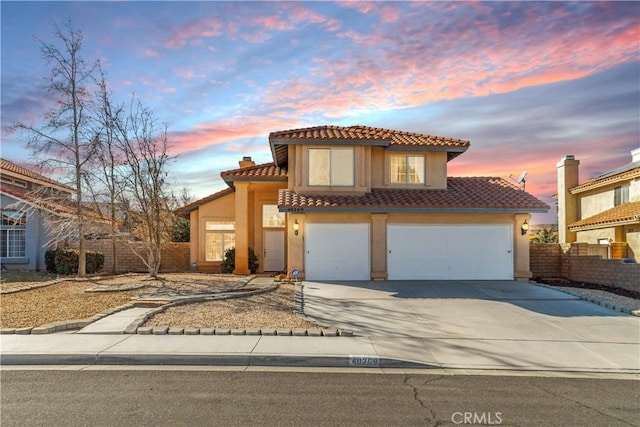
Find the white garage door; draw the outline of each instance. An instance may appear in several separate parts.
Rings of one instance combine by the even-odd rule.
[[[370,273],[369,224],[305,224],[305,279],[310,280],[370,280]]]
[[[389,279],[405,280],[513,280],[512,226],[508,225],[387,225],[387,266]]]

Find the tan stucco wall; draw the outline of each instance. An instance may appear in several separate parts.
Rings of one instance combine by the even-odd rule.
[[[630,182],[629,197],[629,201],[633,202],[634,201],[640,201],[640,179],[635,179]]]
[[[240,269],[236,268],[237,274],[248,274],[248,247],[252,247],[258,259],[259,267],[258,272],[262,272],[264,265],[264,245],[263,241],[264,231],[262,224],[262,210],[264,205],[277,205],[278,190],[287,187],[287,182],[235,182],[236,192],[210,202],[201,206],[190,214],[191,228],[191,247],[190,251],[191,263],[197,262],[200,269],[216,271],[220,266],[220,262],[205,262],[205,225],[207,220],[220,221],[235,221],[235,230],[236,248],[244,248],[236,250],[236,267],[240,264]]]
[[[599,239],[610,239],[611,243],[612,242],[621,240],[616,240],[616,227],[611,227],[607,228],[597,229],[593,230],[581,231],[576,232],[577,236],[576,243],[584,243],[597,244]]]
[[[388,224],[404,224],[408,223],[425,224],[511,224],[513,228],[514,272],[514,278],[528,278],[532,276],[529,267],[529,238],[521,234],[520,228],[524,220],[529,220],[529,214],[452,214],[448,213],[438,214],[420,214],[398,213],[379,214],[361,213],[288,213],[288,248],[287,267],[289,272],[294,268],[298,269],[302,278],[304,277],[305,254],[304,249],[304,232],[306,223],[370,223],[371,273],[371,279],[386,279],[387,275],[386,231]],[[297,220],[299,224],[299,235],[295,236],[293,232],[293,223]]]
[[[625,227],[626,234],[626,238],[629,250],[628,257],[633,258],[638,262],[640,262],[640,226],[631,226]]]
[[[383,147],[355,146],[354,158],[355,170],[353,187],[328,187],[308,186],[308,149],[312,146],[306,145],[290,145],[288,149],[289,163],[289,189],[298,192],[307,192],[325,193],[330,192],[353,193],[363,193],[370,192],[372,188],[413,188],[446,189],[447,180],[447,152],[399,151],[388,150]],[[426,159],[425,183],[420,185],[412,184],[391,184],[389,177],[389,156],[395,154],[424,155]],[[332,146],[313,145],[312,148],[327,148]]]
[[[197,263],[198,268],[205,270],[210,269],[217,272],[221,262],[209,262],[205,261],[205,229],[206,221],[235,221],[235,193],[231,193],[222,197],[200,206],[199,208],[191,212],[190,217],[191,224],[190,233],[191,240],[190,253],[190,263]]]
[[[581,219],[585,219],[604,211],[614,207],[614,191],[613,187],[608,187],[610,188],[602,189],[598,192],[592,192],[581,195],[580,200]]]

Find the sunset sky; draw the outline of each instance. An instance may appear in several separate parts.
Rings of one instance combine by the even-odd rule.
[[[180,155],[170,174],[176,188],[187,187],[198,199],[225,188],[219,171],[236,168],[241,157],[250,154],[257,163],[272,161],[267,136],[272,131],[328,124],[345,126],[359,124],[471,140],[471,149],[448,164],[450,176],[516,176],[527,169],[527,190],[552,206],[550,214],[534,216],[534,222],[555,222],[553,195],[556,190],[556,162],[567,153],[581,160],[581,180],[630,162],[630,151],[640,146],[640,2],[222,2],[1,2],[1,118],[3,128],[17,120],[36,121],[51,104],[43,87],[49,72],[34,37],[53,42],[51,20],[62,24],[67,19],[84,34],[83,56],[88,62],[100,58],[117,99],[125,102],[133,92],[169,126],[173,154]],[[2,133],[2,157],[27,166],[30,156],[20,135]]]

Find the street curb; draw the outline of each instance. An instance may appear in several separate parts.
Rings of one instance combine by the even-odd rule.
[[[427,369],[442,368],[438,365],[377,356],[370,358],[378,364],[369,366],[355,366],[352,361],[355,356],[347,355],[276,355],[262,354],[258,355],[246,354],[217,354],[213,355],[199,354],[98,354],[94,353],[80,354],[16,354],[0,354],[0,362],[3,366],[46,365],[162,365],[189,366],[249,366],[272,367],[316,367],[339,368],[352,368],[356,367],[373,369],[396,368],[414,368]]]
[[[640,309],[614,302],[605,298],[589,295],[590,296],[564,289],[559,289],[556,287],[533,281],[528,281],[532,284],[549,289],[565,293],[573,296],[585,301],[592,303],[620,312],[636,317],[640,317]]]

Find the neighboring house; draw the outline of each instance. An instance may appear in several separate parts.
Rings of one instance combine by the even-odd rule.
[[[579,161],[572,155],[565,156],[557,165],[558,175],[558,222],[560,243],[570,243],[575,242],[596,244],[627,243],[628,251],[621,257],[640,259],[640,148],[631,151],[632,161],[627,164],[582,183],[579,182]]]
[[[247,247],[252,247],[259,259],[259,272],[299,271],[300,278],[345,280],[396,279],[509,279],[530,277],[528,236],[523,227],[532,212],[547,212],[549,206],[503,179],[492,177],[447,177],[447,162],[464,153],[469,147],[469,141],[363,126],[318,126],[270,133],[269,140],[273,163],[257,165],[247,156],[240,163],[240,168],[223,172],[221,176],[229,188],[183,207],[179,211],[191,217],[191,260],[202,270],[217,271],[226,249],[236,246],[236,274],[248,274]]]
[[[45,225],[46,215],[72,213],[60,203],[43,203],[42,198],[43,194],[54,196],[58,199],[70,199],[75,192],[72,188],[6,160],[0,158],[0,177],[1,213],[2,217],[0,247],[0,261],[3,268],[26,270],[42,270],[46,268],[44,260],[45,246],[49,239]],[[24,209],[25,205],[38,205],[39,209]]]

